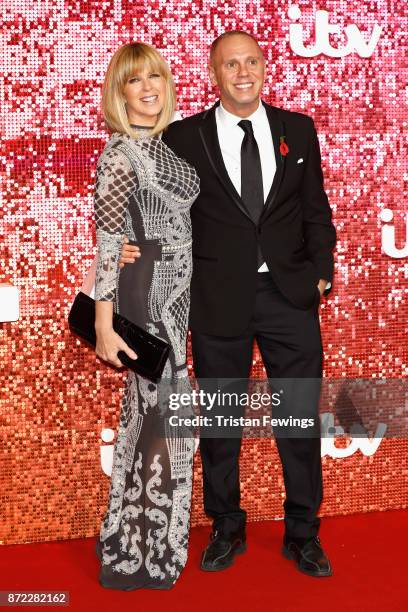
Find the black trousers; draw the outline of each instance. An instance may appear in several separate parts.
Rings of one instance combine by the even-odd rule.
[[[252,364],[254,338],[258,344],[268,378],[305,378],[320,381],[322,373],[322,347],[318,312],[319,294],[316,288],[316,304],[309,310],[295,308],[279,291],[269,273],[258,273],[258,283],[253,317],[247,331],[238,337],[211,336],[192,331],[192,347],[195,375],[200,381],[200,387],[213,384],[208,379],[226,378],[248,379]],[[290,537],[305,538],[317,535],[320,523],[317,513],[322,500],[322,479],[320,434],[313,437],[275,437],[283,470],[286,498],[284,503],[285,521],[285,534]],[[246,512],[240,506],[239,459],[241,438],[219,438],[201,437],[200,444],[203,472],[204,507],[206,514],[213,518],[213,528],[228,536],[245,528]],[[312,404],[307,407],[308,414],[318,422],[318,394]]]

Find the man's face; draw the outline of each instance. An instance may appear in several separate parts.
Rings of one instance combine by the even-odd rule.
[[[262,52],[256,42],[249,36],[236,34],[225,38],[220,41],[216,49],[209,68],[210,78],[213,85],[217,85],[220,91],[220,98],[223,105],[229,112],[244,117],[252,113],[258,107],[260,94],[264,80],[265,64]]]

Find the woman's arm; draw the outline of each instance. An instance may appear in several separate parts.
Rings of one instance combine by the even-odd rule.
[[[137,186],[137,178],[128,158],[118,149],[111,147],[104,150],[98,161],[94,200],[97,244],[98,252],[95,285],[95,329],[97,338],[96,351],[97,355],[117,367],[123,367],[117,356],[118,350],[123,350],[133,359],[137,358],[135,354],[113,329],[112,321],[116,297],[119,272],[119,257],[126,225],[126,220],[125,216],[130,196]]]

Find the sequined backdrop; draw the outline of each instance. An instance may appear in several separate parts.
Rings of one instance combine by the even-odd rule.
[[[102,364],[67,331],[67,312],[96,252],[92,196],[96,162],[107,138],[99,110],[101,85],[110,56],[121,44],[137,39],[151,43],[164,53],[176,78],[180,112],[189,116],[216,100],[205,71],[209,44],[222,30],[239,28],[249,30],[258,37],[269,63],[263,99],[278,106],[312,115],[318,130],[327,189],[339,237],[336,254],[335,289],[320,307],[327,377],[399,377],[407,375],[406,239],[407,157],[406,123],[407,19],[405,0],[381,0],[376,2],[299,0],[288,15],[289,3],[277,1],[160,0],[153,2],[117,0],[94,2],[52,0],[39,2],[2,1],[1,81],[2,129],[2,182],[0,282],[12,281],[21,293],[21,316],[18,322],[1,324],[0,431],[2,517],[0,541],[10,543],[96,535],[107,500],[109,478],[100,469],[101,429],[116,428],[123,376]],[[324,458],[325,499],[321,515],[342,514],[406,506],[407,440],[383,440],[373,457],[358,452],[345,459]],[[284,492],[280,465],[273,441],[245,440],[241,461],[243,501],[251,520],[281,517]],[[205,522],[201,504],[200,462],[197,455],[192,524]],[[329,21],[340,28],[327,38],[323,21],[315,28],[316,10],[327,9]],[[253,374],[265,375],[255,351]],[[293,25],[303,28],[301,40]]]

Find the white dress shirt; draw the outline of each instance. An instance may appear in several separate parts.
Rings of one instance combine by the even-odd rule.
[[[245,133],[238,125],[242,118],[227,111],[220,102],[215,114],[219,142],[224,163],[229,176],[237,192],[241,196],[241,146]],[[259,150],[262,174],[264,201],[265,202],[270,190],[276,170],[276,161],[272,136],[265,108],[260,100],[257,110],[245,119],[252,122],[254,135]],[[258,272],[268,272],[268,266],[264,262]]]

